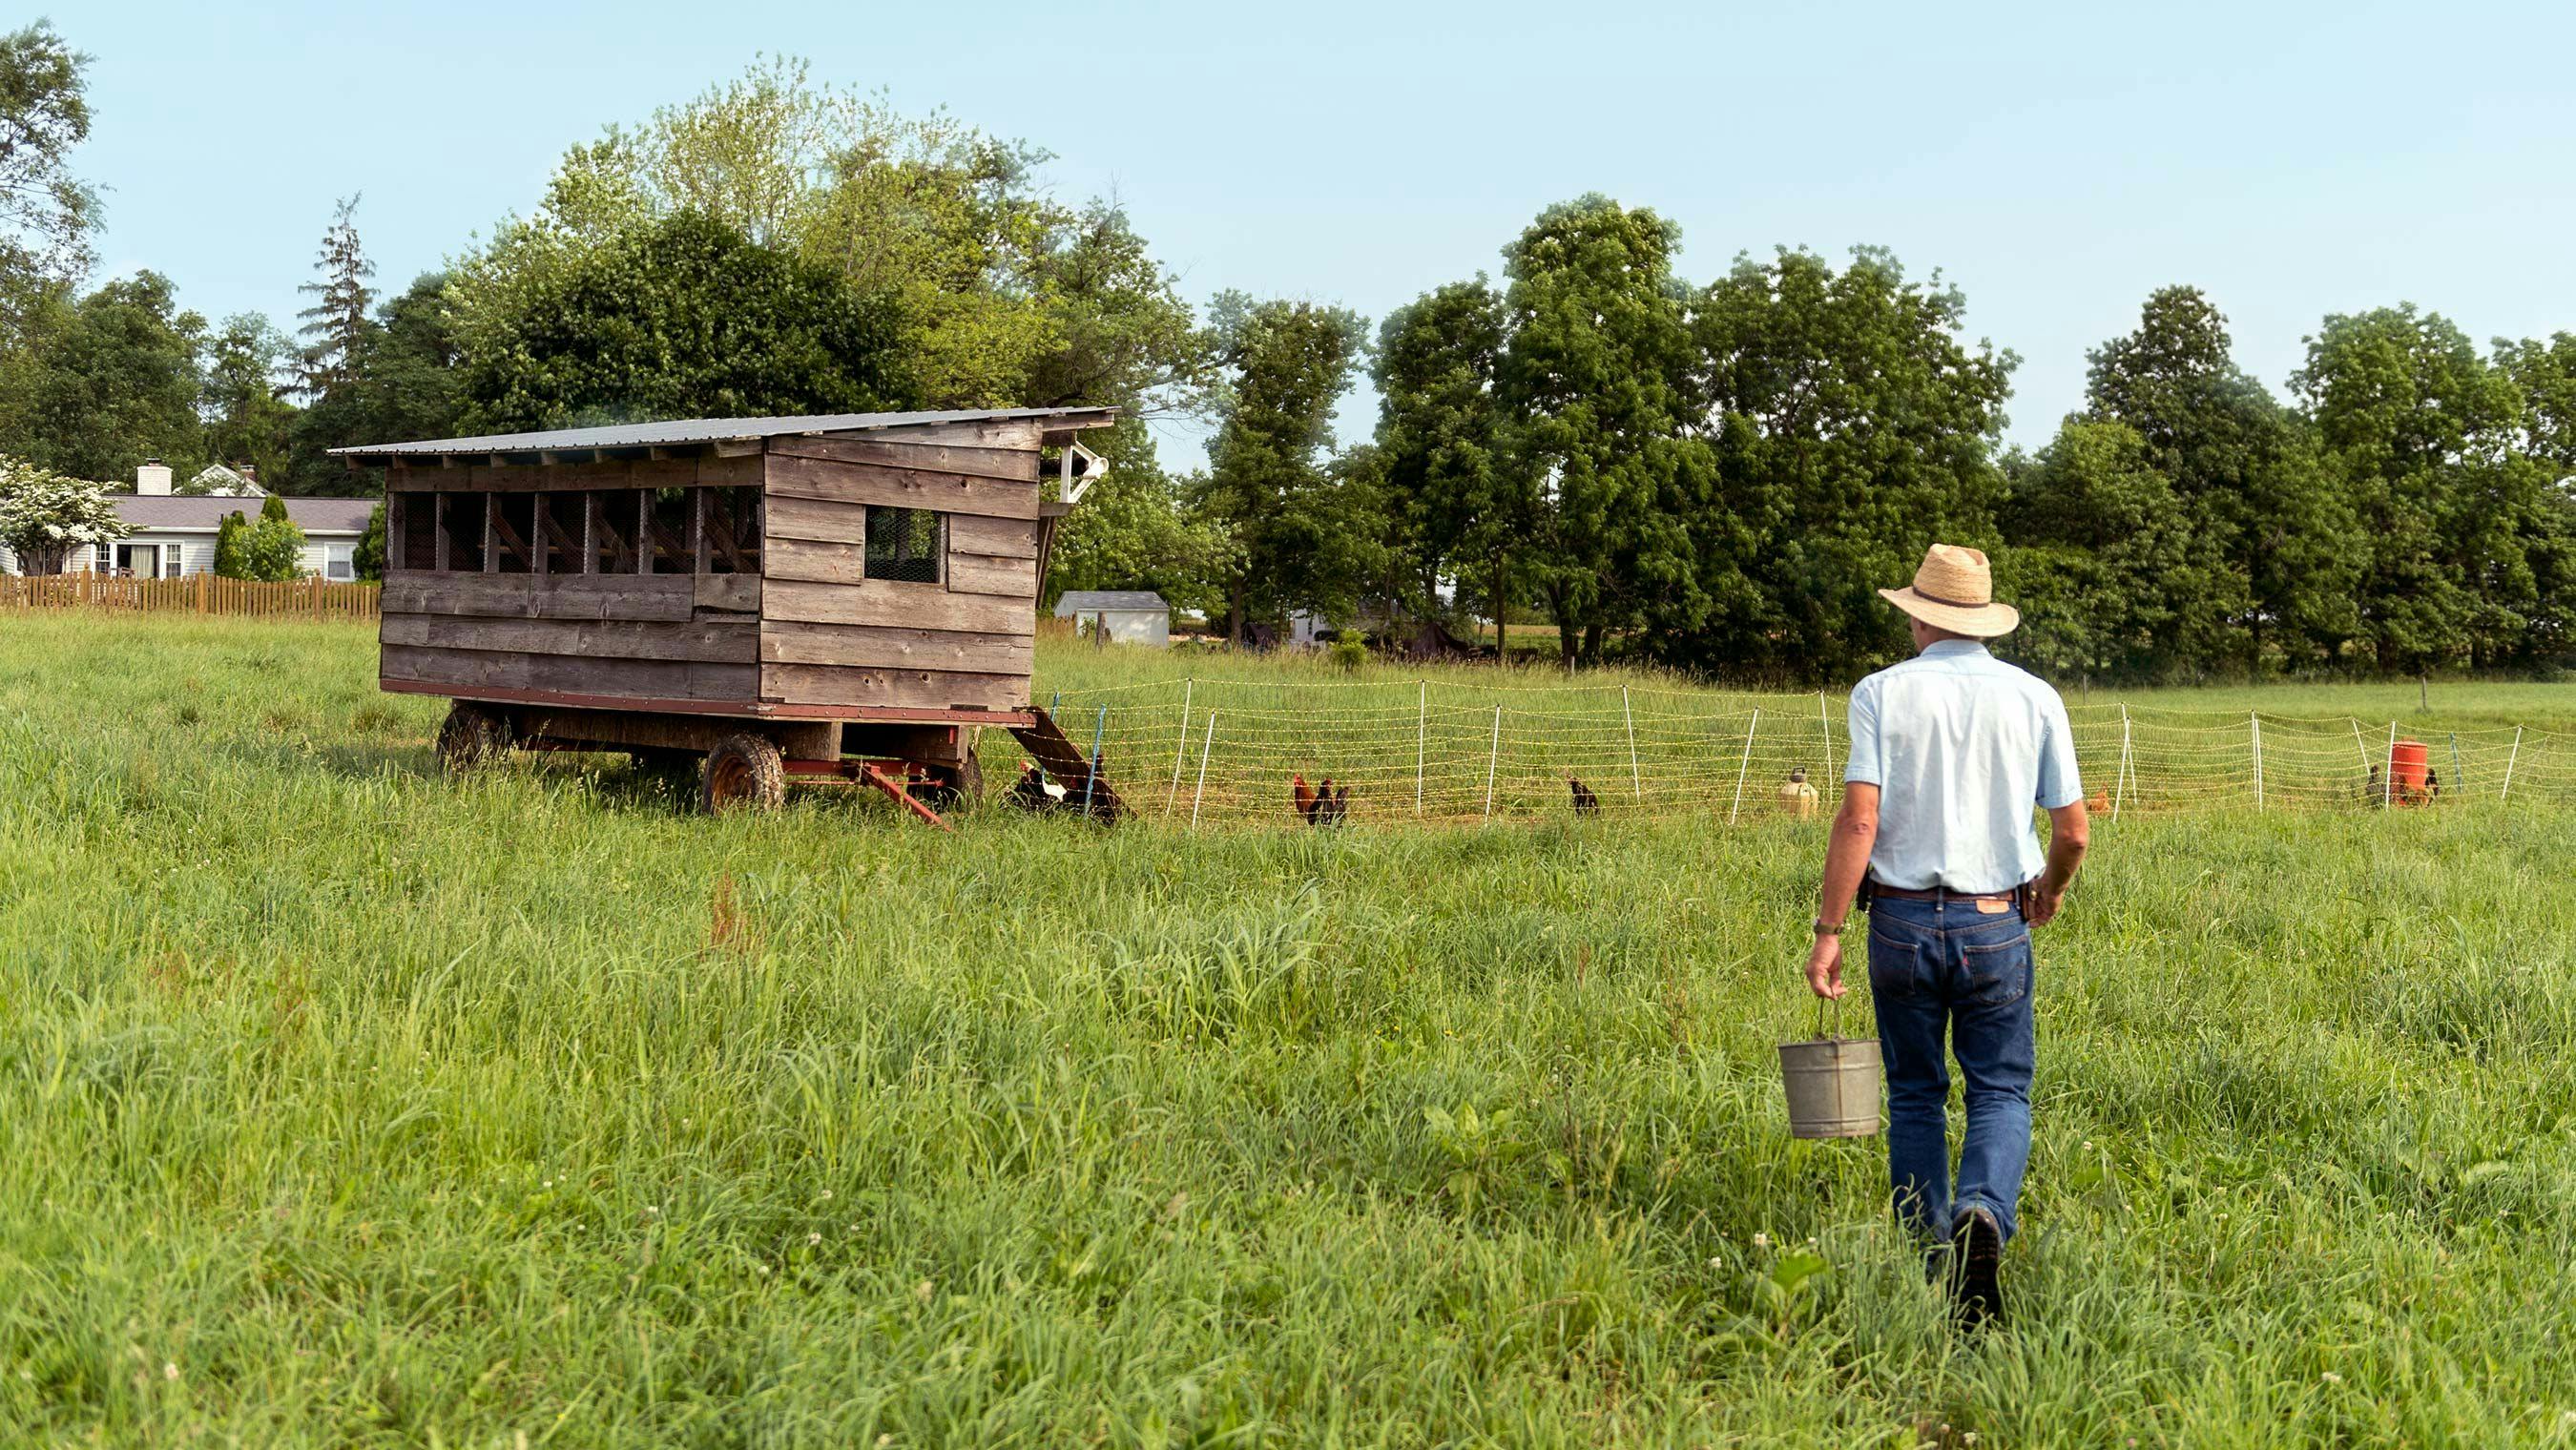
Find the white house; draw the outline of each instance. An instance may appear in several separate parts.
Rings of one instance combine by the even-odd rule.
[[[86,548],[73,551],[65,566],[68,572],[96,571],[135,576],[171,578],[213,570],[216,535],[224,515],[238,511],[255,520],[262,504],[255,484],[232,474],[251,496],[173,496],[170,468],[154,460],[138,468],[134,494],[107,495],[129,533],[102,550]],[[284,500],[289,516],[307,535],[301,571],[335,581],[355,579],[353,553],[378,500],[364,498],[289,497]],[[21,571],[14,555],[0,548],[0,569],[13,574]],[[201,474],[203,482],[222,484]]]
[[[1157,593],[1150,591],[1067,591],[1060,597],[1054,611],[1055,617],[1092,621],[1092,628],[1102,632],[1108,642],[1140,644],[1158,648],[1169,646],[1170,605]]]

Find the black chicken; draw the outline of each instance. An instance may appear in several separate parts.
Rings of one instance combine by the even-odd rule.
[[[1570,773],[1567,778],[1572,797],[1574,810],[1579,817],[1597,815],[1602,807],[1599,797],[1586,785]]]

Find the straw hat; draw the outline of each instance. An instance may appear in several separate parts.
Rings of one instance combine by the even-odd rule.
[[[1991,638],[2010,633],[2020,622],[2017,608],[1994,601],[1988,557],[1980,550],[1936,543],[1929,548],[1909,588],[1879,590],[1879,595],[1902,611],[1937,628],[1972,638]]]

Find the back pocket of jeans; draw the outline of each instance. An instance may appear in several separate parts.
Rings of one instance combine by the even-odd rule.
[[[1869,973],[1873,995],[1895,1000],[1930,996],[1931,985],[1923,965],[1923,955],[1919,943],[1883,935],[1874,927],[1868,934],[1867,946]]]
[[[1962,949],[1962,987],[1965,1001],[1975,1006],[1991,1008],[2007,1007],[2020,1000],[2029,990],[2033,965],[2030,937],[2026,931],[2009,940],[1989,945],[1972,945]]]

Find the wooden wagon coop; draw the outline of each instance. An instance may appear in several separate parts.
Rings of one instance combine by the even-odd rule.
[[[1009,730],[1054,780],[1101,815],[1117,814],[1119,798],[1030,695],[1036,601],[1057,525],[1101,466],[1077,438],[1115,420],[1113,409],[1026,409],[679,421],[340,448],[339,456],[388,468],[388,537],[379,665],[383,689],[453,699],[437,748],[448,769],[469,769],[512,749],[628,752],[649,769],[697,768],[700,799],[709,809],[779,804],[789,778],[832,778],[874,786],[926,819],[981,790],[974,743],[982,726]]]

